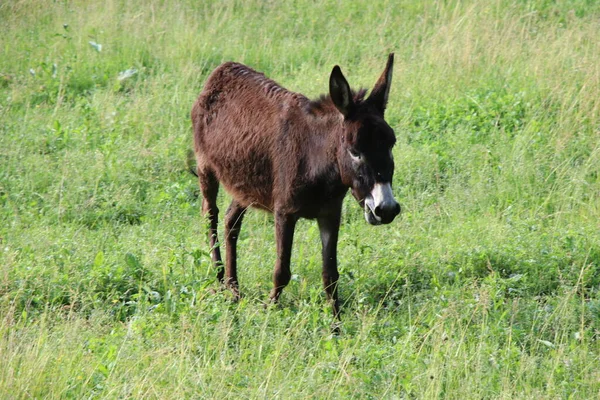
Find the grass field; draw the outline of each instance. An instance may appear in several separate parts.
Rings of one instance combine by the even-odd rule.
[[[69,1],[13,0],[0,3],[0,237],[0,399],[51,398],[195,398],[590,399],[600,397],[600,3],[592,0],[398,1],[172,1]],[[340,291],[345,303],[341,334],[331,335],[332,316],[321,287],[319,231],[313,221],[302,221],[297,228],[292,261],[293,278],[278,307],[265,308],[275,258],[272,217],[259,211],[248,213],[238,244],[242,301],[234,304],[214,280],[196,180],[186,170],[185,157],[192,144],[189,110],[210,71],[225,60],[245,62],[290,89],[314,97],[326,91],[330,69],[338,63],[353,87],[372,87],[391,51],[397,54],[387,119],[396,132],[394,191],[405,212],[391,226],[367,226],[358,205],[349,197],[344,205],[340,242]],[[228,195],[220,193],[220,209],[226,209]]]

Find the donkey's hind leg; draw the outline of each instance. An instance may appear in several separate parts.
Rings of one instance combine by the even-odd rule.
[[[236,248],[239,234],[246,208],[235,200],[233,200],[227,210],[225,218],[225,232],[226,254],[226,260],[225,283],[233,293],[235,298],[239,299],[239,288],[237,276],[237,253]]]
[[[198,171],[199,183],[203,197],[202,204],[202,215],[208,218],[209,226],[209,241],[211,249],[212,257],[213,262],[217,269],[217,278],[223,283],[224,272],[217,234],[218,216],[219,211],[216,203],[219,186],[219,183],[214,173],[211,169],[198,167]]]

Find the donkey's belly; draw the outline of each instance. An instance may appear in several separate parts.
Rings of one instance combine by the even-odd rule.
[[[255,152],[243,154],[236,154],[220,157],[211,157],[213,166],[219,180],[228,193],[237,201],[242,205],[246,207],[251,206],[262,209],[273,211],[273,189],[272,164],[267,157],[261,157]]]

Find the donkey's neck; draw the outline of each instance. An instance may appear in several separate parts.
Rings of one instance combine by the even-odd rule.
[[[343,134],[343,117],[334,107],[330,112],[315,116],[309,117],[311,129],[310,139],[311,143],[307,148],[306,156],[308,177],[313,180],[320,181],[326,180],[331,186],[337,186],[342,184],[338,160],[339,147],[341,143],[341,138]]]

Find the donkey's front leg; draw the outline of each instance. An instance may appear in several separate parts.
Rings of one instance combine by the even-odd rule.
[[[337,267],[337,246],[340,223],[340,213],[336,212],[335,214],[324,217],[318,218],[318,222],[322,244],[322,259],[323,263],[322,276],[324,288],[326,292],[328,300],[331,302],[334,315],[338,320],[340,317],[340,308],[338,294],[338,283],[339,275]]]
[[[291,276],[290,264],[292,247],[294,231],[297,220],[295,215],[279,213],[275,212],[275,219],[277,256],[273,278],[274,287],[271,292],[270,297],[271,301],[277,302],[284,287],[289,283]]]

